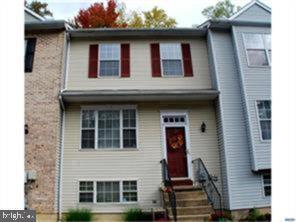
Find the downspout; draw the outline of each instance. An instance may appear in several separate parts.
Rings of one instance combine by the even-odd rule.
[[[68,69],[69,43],[69,33],[67,32],[68,28],[66,26],[65,35],[64,51],[63,66],[63,76],[61,88],[60,93],[58,97],[61,109],[60,118],[61,120],[60,137],[59,157],[58,164],[58,182],[57,191],[58,195],[57,198],[58,218],[58,222],[62,222],[62,168],[63,162],[64,142],[64,138],[65,118],[65,105],[62,97],[61,94],[65,88],[66,84],[66,77]]]

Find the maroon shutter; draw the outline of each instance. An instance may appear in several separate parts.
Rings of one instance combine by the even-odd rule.
[[[130,77],[130,45],[128,44],[121,44],[121,77]]]
[[[182,53],[183,61],[184,71],[184,75],[185,77],[189,77],[193,76],[192,60],[191,57],[190,44],[184,44],[180,45],[182,46]]]
[[[160,53],[159,44],[157,43],[153,43],[155,44],[151,44],[151,54],[152,70],[152,76],[155,77],[161,77],[161,70],[160,57]]]
[[[88,77],[91,78],[97,78],[98,72],[98,45],[90,45],[89,48],[89,64]]]

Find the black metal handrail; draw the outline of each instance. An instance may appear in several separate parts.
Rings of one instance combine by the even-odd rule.
[[[168,194],[170,206],[172,211],[174,221],[176,222],[177,220],[176,200],[176,196],[175,191],[173,187],[172,181],[168,170],[168,166],[166,161],[167,160],[163,159],[160,161],[162,168],[162,180]]]
[[[209,201],[216,212],[221,212],[221,211],[223,208],[222,204],[222,200],[221,195],[216,186],[213,180],[211,175],[209,173],[203,162],[200,158],[196,159],[191,162],[197,167],[193,169],[196,169],[195,179],[202,185],[202,187],[207,195]]]

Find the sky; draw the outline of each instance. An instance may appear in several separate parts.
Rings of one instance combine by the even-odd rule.
[[[145,11],[149,10],[156,6],[165,10],[168,16],[175,18],[177,22],[177,27],[190,27],[203,23],[206,19],[201,13],[202,10],[207,7],[215,4],[220,0],[118,0],[118,2],[123,2],[126,6],[127,12],[130,10]],[[107,0],[41,0],[39,1],[48,3],[48,7],[53,14],[54,19],[61,19],[65,20],[72,19],[77,13],[81,8],[87,8],[91,4],[95,2],[107,2]],[[232,0],[231,2],[237,6],[243,6],[251,0]],[[271,0],[262,0],[260,1],[271,7]],[[31,2],[32,0],[27,1]]]

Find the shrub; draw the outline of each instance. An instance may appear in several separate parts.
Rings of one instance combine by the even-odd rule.
[[[90,210],[88,209],[70,209],[68,213],[66,214],[65,219],[67,221],[73,221],[77,222],[78,221],[92,221],[92,214]]]
[[[218,211],[212,214],[211,213],[210,220],[213,221],[217,221],[221,222],[224,221],[222,222],[227,221],[232,221],[232,217],[230,212],[226,211],[225,211],[221,210],[223,211]]]
[[[123,219],[125,222],[134,221],[150,221],[152,220],[152,216],[151,213],[147,213],[142,211],[141,209],[137,208],[130,208],[132,209],[129,209],[125,212],[124,213]]]
[[[271,221],[271,214],[267,213],[268,214],[260,214],[259,210],[258,210],[254,208],[249,210],[249,213],[247,217],[239,221]]]

